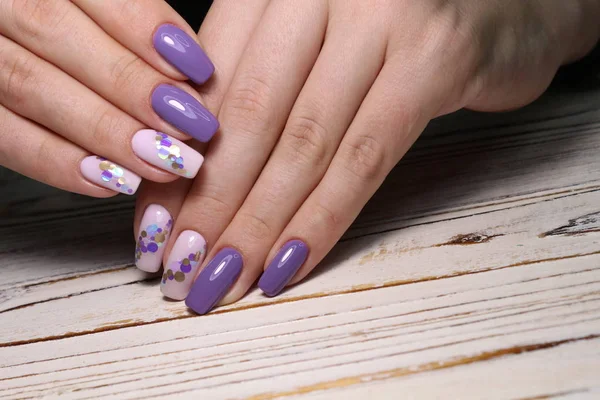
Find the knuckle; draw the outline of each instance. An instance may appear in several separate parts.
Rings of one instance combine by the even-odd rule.
[[[291,149],[292,155],[291,159],[295,160],[299,160],[310,166],[317,166],[322,165],[327,161],[329,152],[328,137],[328,132],[324,125],[319,122],[317,117],[309,116],[294,116],[288,121],[288,125],[284,131],[282,139],[285,144]]]
[[[186,203],[191,205],[190,209],[194,216],[190,221],[201,224],[205,221],[229,221],[234,211],[234,207],[223,199],[227,198],[225,189],[220,186],[211,185],[206,182],[203,182],[202,192],[192,190],[187,194]]]
[[[110,75],[113,87],[117,91],[122,91],[127,88],[138,86],[136,82],[138,81],[137,77],[142,76],[139,71],[143,71],[146,63],[140,59],[136,54],[128,54],[127,55],[120,57],[110,69]]]
[[[52,40],[51,34],[59,29],[61,23],[67,15],[71,7],[69,2],[65,2],[54,0],[12,0],[11,4],[12,17],[13,23],[20,35],[46,41]]]
[[[90,130],[93,143],[101,148],[108,148],[112,151],[111,144],[114,144],[114,138],[121,136],[117,133],[121,130],[122,120],[118,112],[108,107],[102,107],[102,109],[95,113],[96,118],[91,121],[91,128]]]
[[[258,135],[262,133],[269,124],[270,118],[273,112],[271,90],[268,84],[260,78],[251,77],[243,79],[241,84],[232,89],[224,110],[224,116],[227,120],[229,125],[235,130],[252,135]]]
[[[55,181],[56,172],[54,168],[48,168],[53,165],[56,158],[54,150],[51,145],[49,136],[45,136],[39,144],[36,151],[36,155],[35,159],[37,164],[36,172],[40,175],[38,175],[37,179],[43,182],[51,182]]]
[[[244,239],[249,240],[253,242],[262,241],[266,238],[270,238],[273,231],[267,222],[265,218],[255,214],[243,213],[245,214],[240,215],[242,230],[242,235]]]
[[[4,97],[7,103],[11,104],[17,108],[26,102],[30,92],[32,91],[31,87],[35,85],[35,59],[27,53],[9,52],[13,54],[6,54],[3,50],[2,59],[0,62],[0,74],[2,82],[2,97]]]
[[[344,143],[345,148],[344,155],[344,168],[361,181],[367,181],[381,178],[385,170],[386,162],[386,150],[380,140],[368,134],[363,134]]]
[[[314,225],[319,227],[320,230],[333,233],[337,232],[343,225],[343,219],[341,215],[337,212],[333,210],[329,207],[318,201],[314,206],[312,214],[312,220]]]

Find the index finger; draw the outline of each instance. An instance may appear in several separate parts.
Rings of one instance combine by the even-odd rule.
[[[174,79],[183,80],[189,79],[198,84],[202,84],[210,78],[214,71],[214,67],[197,40],[196,34],[180,15],[163,0],[71,0],[110,35],[157,70]]]

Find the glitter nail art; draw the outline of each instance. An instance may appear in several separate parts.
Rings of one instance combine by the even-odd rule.
[[[163,160],[168,167],[176,171],[177,174],[188,177],[189,175],[184,166],[184,160],[181,154],[180,147],[173,143],[170,137],[163,133],[157,132],[155,139],[156,147],[158,151],[158,157]]]
[[[131,188],[130,188],[124,175],[124,169],[112,163],[106,159],[101,157],[95,157],[100,161],[99,165],[99,169],[102,171],[100,176],[101,180],[108,183],[112,183],[119,191],[131,194],[135,191]]]
[[[179,261],[175,261],[170,264],[168,269],[164,273],[162,279],[162,283],[166,284],[168,279],[170,281],[180,282],[184,282],[188,278],[191,271],[195,270],[198,265],[202,259],[203,254],[206,252],[206,246],[199,251],[195,253],[191,253],[185,258]]]
[[[169,219],[166,225],[162,228],[155,224],[148,225],[145,229],[140,232],[135,251],[135,259],[137,263],[145,253],[156,253],[160,248],[166,244],[166,240],[173,226],[173,220]]]

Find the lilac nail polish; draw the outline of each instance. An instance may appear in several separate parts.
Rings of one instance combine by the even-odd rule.
[[[219,128],[219,124],[215,117],[198,102],[193,96],[174,86],[165,84],[160,84],[154,91],[151,97],[152,107],[159,116],[177,128],[202,142],[208,142]]]
[[[236,281],[242,271],[243,263],[241,254],[232,248],[225,248],[220,251],[200,273],[186,299],[186,305],[198,314],[202,315],[208,312],[221,300]]]
[[[297,240],[293,240],[286,243],[279,251],[261,277],[258,284],[259,288],[268,296],[276,296],[293,277],[306,260],[309,251],[308,247],[303,241]]]
[[[214,66],[208,57],[195,40],[182,30],[174,25],[168,24],[164,24],[157,29],[153,39],[153,44],[156,50],[164,59],[197,84],[203,84],[211,77],[215,70]]]

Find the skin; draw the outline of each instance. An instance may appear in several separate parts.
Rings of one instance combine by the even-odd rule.
[[[79,162],[91,153],[106,157],[145,178],[157,182],[170,182],[178,178],[145,162],[135,155],[131,147],[131,138],[138,130],[150,127],[181,139],[189,138],[158,117],[150,105],[150,96],[154,88],[163,82],[174,85],[197,96],[197,92],[184,82],[187,78],[164,60],[153,48],[152,37],[155,30],[164,23],[174,24],[187,31],[193,37],[197,36],[183,19],[166,3],[160,0],[0,0],[0,164],[44,183],[69,191],[96,197],[108,197],[117,194],[85,180],[79,171]]]
[[[198,35],[218,70],[209,85],[200,89],[207,106],[220,119],[221,131],[208,146],[205,165],[193,184],[158,185],[148,182],[137,200],[136,227],[147,204],[163,204],[177,221],[164,258],[181,230],[193,230],[202,234],[210,246],[205,265],[223,246],[240,250],[244,260],[244,271],[221,303],[231,303],[242,297],[257,279],[283,244],[291,239],[301,239],[309,245],[309,257],[289,284],[297,283],[307,276],[333,247],[389,173],[415,141],[431,119],[464,108],[486,111],[502,111],[525,106],[543,93],[560,66],[578,59],[592,49],[599,37],[600,1],[444,0],[329,0],[283,1],[257,0],[238,2],[216,0]]]

